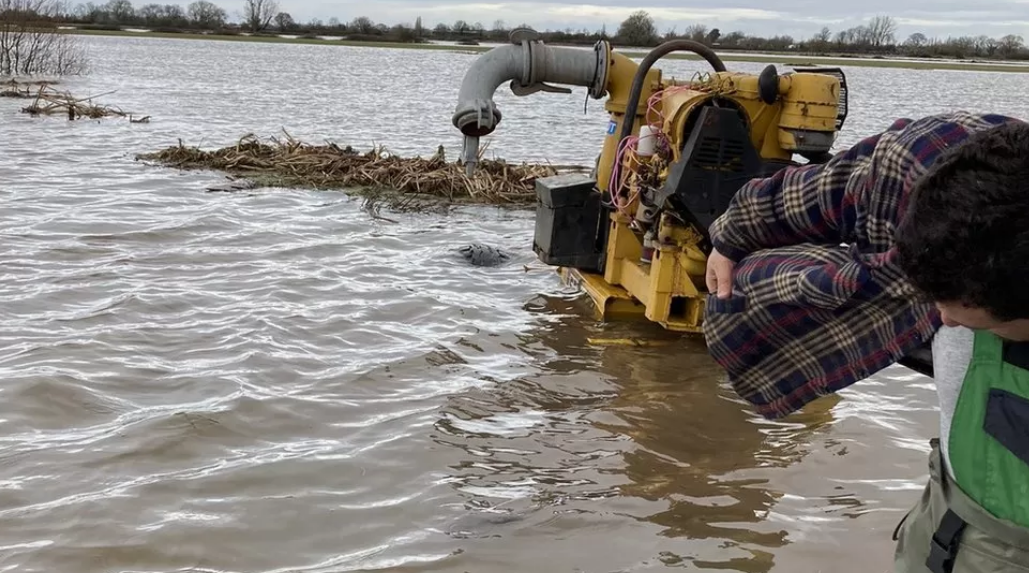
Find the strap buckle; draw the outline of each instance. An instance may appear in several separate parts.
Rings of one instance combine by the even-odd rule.
[[[959,547],[959,538],[966,525],[965,521],[952,511],[948,509],[943,517],[939,526],[931,539],[929,555],[925,564],[932,573],[952,573]]]
[[[952,573],[957,551],[957,545],[953,543],[946,547],[942,545],[934,534],[931,541],[930,552],[925,565],[934,573]]]

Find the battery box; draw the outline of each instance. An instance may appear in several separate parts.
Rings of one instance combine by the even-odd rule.
[[[541,261],[549,265],[575,268],[587,272],[602,272],[605,252],[604,238],[607,228],[606,223],[601,229],[601,221],[607,211],[602,204],[602,194],[596,188],[596,180],[582,174],[564,174],[536,179],[537,208],[533,249]]]

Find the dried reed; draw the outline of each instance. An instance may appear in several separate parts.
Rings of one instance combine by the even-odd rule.
[[[510,164],[502,160],[482,158],[485,148],[479,152],[480,158],[475,174],[467,176],[462,163],[446,161],[442,145],[431,158],[407,158],[393,155],[380,146],[362,154],[349,146],[341,147],[333,143],[314,145],[303,143],[286,134],[286,139],[269,138],[266,143],[251,134],[240,139],[236,145],[210,151],[180,144],[159,151],[137,155],[138,159],[183,169],[215,169],[268,186],[297,187],[321,189],[345,189],[387,200],[386,195],[395,195],[431,197],[454,203],[477,203],[503,205],[527,205],[535,202],[535,178],[554,175],[562,171],[583,169],[575,166],[556,166],[548,164]]]
[[[96,104],[92,102],[94,98],[104,94],[82,98],[77,98],[69,93],[56,90],[50,87],[49,83],[43,83],[35,93],[33,102],[28,106],[22,108],[22,112],[35,116],[42,115],[66,115],[70,121],[80,118],[96,119],[114,116],[121,117],[128,117],[132,123],[144,123],[149,121],[149,116],[137,119],[122,111],[112,106]]]

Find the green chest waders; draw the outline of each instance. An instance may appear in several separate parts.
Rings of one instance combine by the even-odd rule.
[[[934,440],[930,462],[930,480],[919,503],[898,527],[896,565],[897,573],[976,573],[1029,572],[1029,344],[1006,344],[996,336],[985,331],[975,333],[974,354],[959,395],[948,440],[948,453],[954,477],[952,481],[944,468],[938,440]]]

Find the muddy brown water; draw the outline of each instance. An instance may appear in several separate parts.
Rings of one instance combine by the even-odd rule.
[[[597,325],[550,271],[537,268],[530,250],[533,214],[475,207],[450,214],[390,213],[391,222],[373,218],[343,193],[269,189],[240,193],[205,192],[221,175],[151,167],[134,161],[132,155],[178,142],[221,147],[250,132],[366,146],[379,142],[403,154],[429,154],[442,142],[455,155],[461,143],[449,121],[461,75],[474,56],[441,52],[90,37],[93,74],[64,84],[80,95],[117,90],[99,100],[154,119],[148,124],[24,117],[13,99],[0,104],[0,570],[24,572],[495,572],[736,571],[747,572],[888,571],[892,529],[924,484],[926,441],[936,433],[935,391],[929,380],[896,366],[783,422],[764,421],[732,395],[698,339],[645,348],[597,345],[596,340],[662,334],[643,325]],[[852,68],[852,111],[840,143],[850,143],[901,116],[987,104],[994,111],[1025,115],[1026,75]],[[599,102],[583,114],[583,92],[516,99],[502,88],[498,101],[505,115],[491,150],[508,159],[589,163],[597,152],[606,124]],[[490,269],[464,266],[452,249],[472,241],[493,244],[514,254],[510,265]],[[663,67],[682,78],[702,69],[699,63],[676,61]]]

